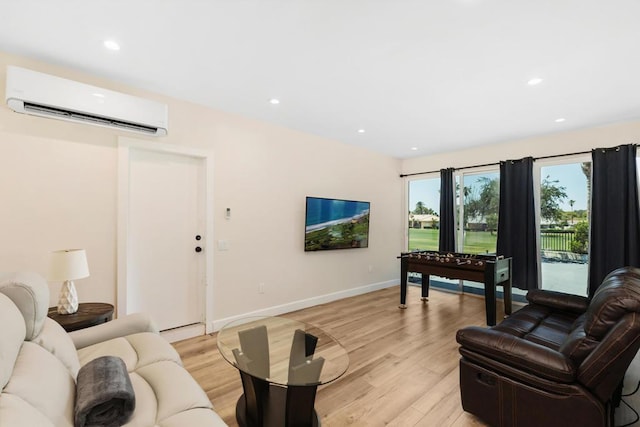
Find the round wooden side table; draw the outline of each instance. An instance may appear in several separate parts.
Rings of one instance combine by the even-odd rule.
[[[113,318],[114,306],[106,303],[80,303],[77,312],[72,314],[59,314],[56,307],[50,307],[48,311],[48,317],[54,320],[58,323],[68,332],[74,331],[110,321]]]

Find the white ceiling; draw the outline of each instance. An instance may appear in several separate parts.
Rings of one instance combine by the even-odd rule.
[[[640,0],[161,0],[0,0],[0,49],[87,72],[130,85],[367,148],[400,158],[405,158],[640,118]],[[119,52],[108,51],[101,46],[105,39],[114,39],[122,45]],[[545,80],[539,85],[529,86],[526,81],[536,76]],[[274,97],[282,102],[277,106],[267,102]]]

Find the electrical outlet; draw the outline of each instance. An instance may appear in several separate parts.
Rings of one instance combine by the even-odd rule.
[[[258,293],[263,294],[264,292],[264,283],[259,283],[258,286]]]

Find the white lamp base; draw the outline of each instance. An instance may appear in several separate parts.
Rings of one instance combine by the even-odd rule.
[[[60,293],[57,308],[58,314],[72,314],[77,312],[78,308],[78,300],[76,290],[73,281],[68,280],[63,283]]]

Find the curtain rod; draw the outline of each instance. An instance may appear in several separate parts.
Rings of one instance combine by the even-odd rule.
[[[554,158],[558,158],[578,155],[589,154],[592,152],[590,151],[584,151],[582,152],[567,153],[565,154],[553,155],[538,157],[533,157],[534,161]],[[491,163],[453,168],[455,171],[476,168],[480,167],[493,166],[499,165],[502,162],[495,162]],[[400,178],[411,176],[427,174],[436,173],[441,171],[439,170],[434,170],[432,171],[428,171],[420,172],[405,174],[400,174]]]

